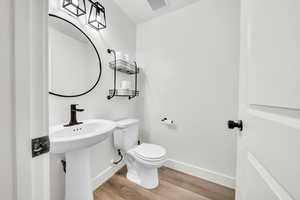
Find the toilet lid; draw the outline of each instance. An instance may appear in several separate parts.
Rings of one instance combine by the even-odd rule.
[[[166,150],[162,147],[158,145],[152,144],[142,143],[144,144],[138,145],[135,149],[135,153],[141,157],[148,159],[156,159],[164,157],[166,153]]]

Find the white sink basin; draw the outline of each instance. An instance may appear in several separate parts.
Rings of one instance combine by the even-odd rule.
[[[87,120],[81,124],[69,127],[65,127],[61,125],[50,128],[50,153],[65,153],[66,161],[66,179],[65,183],[66,187],[65,196],[65,200],[93,200],[93,194],[91,182],[90,165],[90,147],[106,139],[110,135],[116,127],[116,123],[112,121],[104,120]]]
[[[89,147],[98,143],[106,139],[112,132],[116,128],[116,123],[112,121],[106,120],[87,120],[81,124],[69,127],[65,127],[62,125],[55,126],[50,128],[50,135],[51,153],[63,153],[72,151],[83,148]]]

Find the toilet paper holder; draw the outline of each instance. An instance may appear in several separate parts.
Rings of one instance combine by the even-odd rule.
[[[168,120],[168,118],[164,117],[165,118],[161,119],[161,123],[162,122],[166,124],[174,124],[174,121],[172,120]]]

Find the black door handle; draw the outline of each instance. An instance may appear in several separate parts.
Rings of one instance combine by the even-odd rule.
[[[243,129],[243,124],[242,120],[238,120],[237,122],[230,120],[229,120],[227,124],[229,129],[239,128],[241,132]]]

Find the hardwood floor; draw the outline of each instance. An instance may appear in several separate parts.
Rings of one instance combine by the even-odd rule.
[[[211,182],[206,181],[202,179],[198,178],[164,167],[159,169],[160,184],[159,187],[152,190],[148,190],[141,187],[130,181],[125,177],[127,169],[125,167],[118,172],[110,179],[96,190],[94,194],[95,200],[234,200],[234,190],[225,187]]]

